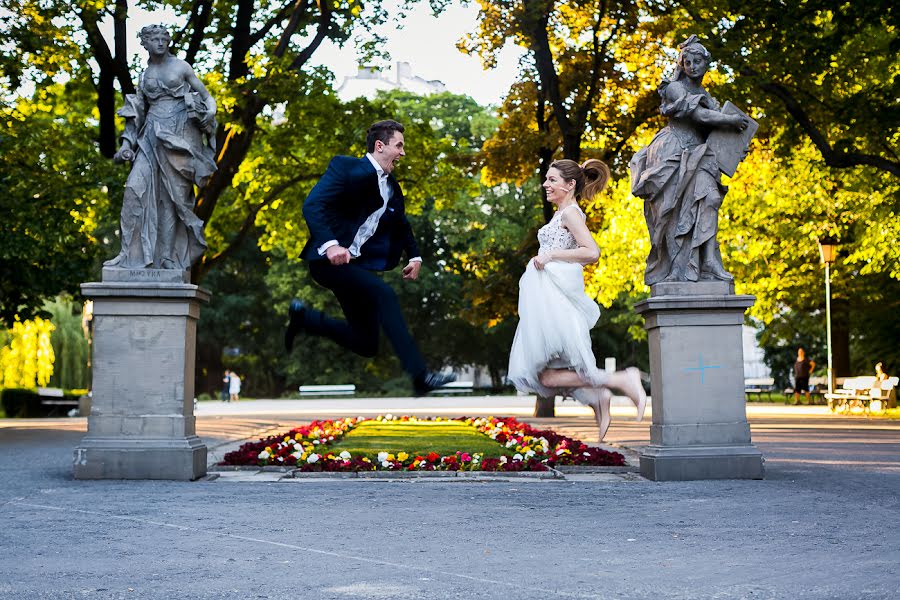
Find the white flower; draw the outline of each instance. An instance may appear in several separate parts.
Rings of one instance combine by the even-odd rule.
[[[386,460],[383,460],[381,464],[383,468],[388,468],[392,467],[392,463]]]
[[[515,461],[519,461],[523,460],[523,456],[521,454],[517,453],[513,456],[513,460]]]
[[[321,442],[317,439],[316,439],[311,442],[315,445],[319,445],[320,443]]]
[[[536,453],[532,450],[530,450],[526,452],[525,455],[526,458],[530,458],[534,456],[535,454]]]
[[[563,448],[558,448],[555,453],[557,454],[555,455],[562,455],[565,451],[565,449]]]
[[[384,416],[384,420],[389,421],[393,420],[394,416],[390,413],[388,413],[388,414]]]
[[[388,453],[386,452],[379,452],[377,456],[377,461],[383,463],[387,461]]]
[[[301,457],[302,456],[302,452],[301,451],[297,451],[291,454],[291,455],[295,460],[299,460]]]
[[[284,460],[284,458],[279,456],[276,460],[279,462],[283,462]]]
[[[268,451],[264,450],[260,452],[258,456],[258,459],[265,459],[269,458],[270,455],[269,455]]]
[[[307,462],[311,464],[317,462],[320,458],[321,457],[317,454],[313,453],[307,458]]]
[[[508,457],[505,455],[504,455],[500,457],[500,463],[503,464],[507,463],[508,461]]]
[[[350,452],[345,450],[346,451],[342,451],[339,455],[340,458],[344,460],[348,460],[352,457]]]

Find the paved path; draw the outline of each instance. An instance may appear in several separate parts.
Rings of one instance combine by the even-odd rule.
[[[450,481],[307,481],[292,483],[72,481],[70,453],[85,429],[84,419],[0,422],[0,598],[363,598],[792,598],[895,598],[900,596],[900,526],[900,422],[833,417],[813,407],[750,407],[753,439],[766,456],[766,480],[656,483],[643,480],[487,483]],[[212,447],[310,419],[309,415],[288,410],[254,414],[253,403],[243,402],[220,409],[199,405],[198,430]],[[648,423],[628,422],[628,407],[617,408],[608,441],[636,448],[648,440]],[[529,420],[590,439],[590,418],[570,404],[557,420]],[[431,399],[407,401],[421,415],[433,404],[460,401]],[[352,410],[332,403],[327,411]],[[512,400],[504,415],[517,408]]]

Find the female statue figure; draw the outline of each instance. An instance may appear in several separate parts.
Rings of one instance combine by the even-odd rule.
[[[126,119],[121,147],[114,157],[115,162],[133,161],[132,169],[127,179],[121,214],[121,252],[105,266],[131,268],[186,269],[203,254],[206,246],[202,233],[203,223],[193,212],[195,201],[194,186],[202,186],[216,169],[214,157],[215,102],[189,65],[169,53],[170,35],[163,25],[148,25],[140,31],[141,44],[149,53],[148,67],[140,76],[137,94],[126,95],[125,104],[117,113]]]
[[[741,114],[724,114],[719,104],[701,85],[709,66],[710,54],[693,35],[681,45],[674,76],[661,82],[658,90],[662,100],[660,110],[668,119],[668,125],[656,135],[648,146],[637,153],[630,163],[633,195],[644,199],[644,212],[651,239],[651,246],[645,273],[645,282],[649,285],[664,281],[733,280],[732,276],[724,270],[717,238],[718,211],[727,190],[720,181],[720,169],[714,151],[707,145],[707,135],[716,128],[742,132],[751,121]]]

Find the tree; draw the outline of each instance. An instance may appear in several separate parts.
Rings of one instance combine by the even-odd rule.
[[[826,166],[841,169],[865,165],[900,178],[898,135],[900,131],[900,113],[897,109],[897,99],[900,95],[900,82],[894,74],[900,66],[900,11],[894,3],[883,0],[849,3],[838,0],[820,0],[816,2],[777,2],[734,0],[705,0],[679,3],[690,18],[682,32],[704,33],[716,60],[733,72],[733,88],[765,116],[765,126],[780,131],[775,143],[787,153],[805,137],[811,141],[821,155]]]
[[[121,192],[121,179],[111,163],[97,160],[91,150],[96,127],[92,125],[86,80],[71,80],[66,86],[51,84],[37,90],[33,99],[22,99],[0,106],[0,154],[4,159],[0,171],[0,211],[4,216],[0,238],[0,323],[10,326],[17,316],[27,319],[37,314],[46,298],[62,292],[76,293],[78,282],[89,280],[100,254],[100,240],[112,232],[100,225],[112,220],[106,195]]]
[[[164,6],[175,12],[173,48],[198,70],[218,102],[217,172],[199,194],[195,212],[206,224],[212,220],[221,202],[223,212],[243,211],[244,218],[223,220],[223,224],[237,222],[237,229],[209,236],[218,243],[191,272],[197,282],[227,254],[230,243],[242,244],[247,232],[240,224],[253,220],[256,212],[279,197],[277,185],[272,185],[272,193],[249,204],[235,201],[231,184],[256,143],[260,127],[272,118],[275,106],[305,101],[307,94],[320,95],[326,90],[324,74],[309,68],[309,60],[326,38],[343,44],[356,26],[363,27],[383,21],[384,15],[376,9],[364,10],[360,0],[276,2],[246,0],[174,2],[143,1],[138,6],[149,9]],[[9,92],[15,92],[28,80],[38,92],[61,81],[68,92],[72,82],[91,82],[97,145],[84,154],[86,162],[112,156],[116,148],[117,132],[115,110],[122,103],[115,90],[123,94],[134,92],[133,65],[128,64],[127,24],[130,15],[127,1],[85,3],[80,1],[1,0],[0,29],[11,51],[0,62],[0,76]],[[111,194],[113,209],[121,203],[121,194]],[[42,139],[45,150],[53,147],[51,136]],[[105,24],[112,24],[110,38],[102,33]],[[50,284],[35,290],[38,295],[56,286]],[[286,189],[297,181],[279,182]]]
[[[34,319],[26,321],[15,319],[11,329],[5,333],[4,345],[0,349],[0,388],[30,388],[47,385],[53,372],[54,354],[50,339],[54,326],[50,321],[36,316]]]

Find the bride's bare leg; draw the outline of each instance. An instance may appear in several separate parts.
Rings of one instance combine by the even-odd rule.
[[[540,373],[539,379],[543,385],[550,388],[575,388],[590,387],[590,384],[582,380],[575,371],[567,369],[546,369]]]
[[[622,371],[617,371],[609,374],[609,379],[604,383],[604,387],[615,389],[620,391],[630,398],[637,408],[637,420],[641,422],[646,406],[647,398],[641,383],[639,370],[632,366]],[[539,377],[543,385],[553,388],[567,388],[590,387],[589,383],[585,382],[573,371],[566,369],[545,369]]]

